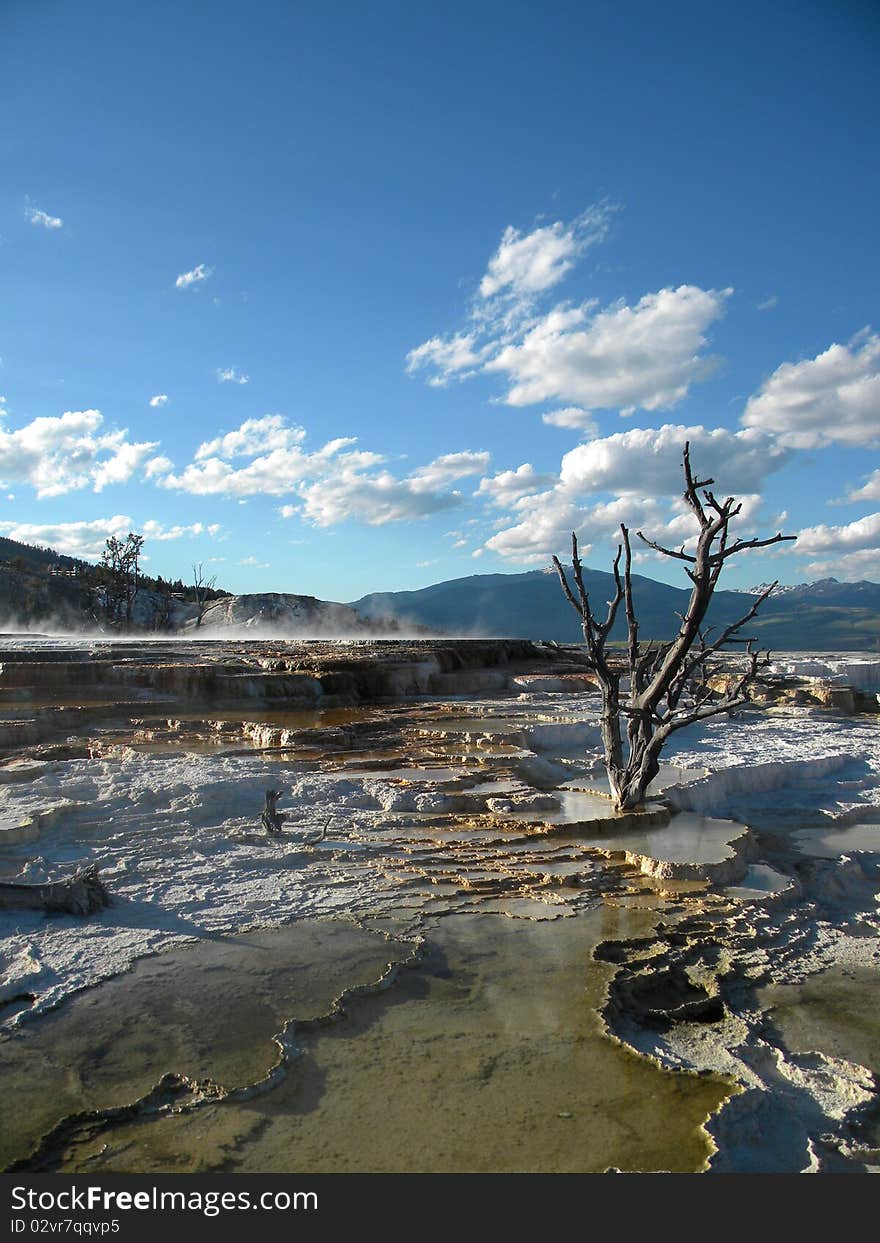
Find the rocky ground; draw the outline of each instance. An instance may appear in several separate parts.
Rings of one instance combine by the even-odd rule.
[[[414,977],[383,969],[381,999],[349,1005],[356,1039],[341,1047],[328,1034],[319,1054],[343,1081],[369,1082],[361,1051],[381,1029],[399,1055],[408,1028],[389,1026],[393,997],[436,1057],[448,1039],[440,984],[414,995],[406,980],[428,980],[442,946],[455,979],[473,981],[461,1052],[476,1048],[491,1071],[493,1117],[502,1118],[515,1088],[498,1069],[526,1057],[551,1127],[573,1120],[559,1168],[874,1169],[879,1030],[866,999],[876,990],[880,809],[875,660],[789,662],[768,706],[682,732],[645,810],[616,817],[602,789],[596,688],[579,650],[517,641],[209,642],[71,642],[9,639],[0,657],[0,867],[3,881],[43,884],[96,864],[115,905],[86,919],[15,911],[2,915],[3,1075],[19,1085],[24,1054],[52,1044],[52,1024],[75,1024],[79,1006],[120,980],[113,1009],[138,1026],[138,1005],[121,972],[159,952],[158,965],[258,929],[354,925],[371,938],[395,936],[387,962],[411,960]],[[181,1072],[168,1037],[155,1036],[159,1053],[131,1052],[111,1083],[86,1041],[73,1095],[49,1088],[9,1134],[5,1159],[59,1170],[87,1160],[115,1168],[162,1168],[154,1135],[139,1119],[155,1118],[193,1168],[219,1168],[178,1115],[210,1108],[237,1137],[221,1158],[237,1168],[271,1168],[288,1146],[292,1099],[274,1091],[268,1133],[257,1138],[236,1112],[274,1061],[230,1089],[205,1090]],[[586,1078],[615,1044],[671,1077],[687,1127],[666,1138],[644,1091],[629,1101],[637,1131],[657,1137],[647,1148],[630,1145],[594,1121],[616,1113],[606,1097],[588,1098],[568,1080],[573,1109],[559,1094],[565,1064]],[[535,1154],[562,1151],[553,1136],[479,1160],[452,1113],[434,1153],[420,1141],[381,1156],[392,1168],[549,1168]],[[510,1033],[557,1013],[585,979],[596,1032],[573,1063],[558,1043],[588,1019],[559,1017],[540,1058]],[[297,1137],[316,1168],[358,1168],[343,1141],[354,1125],[329,1085],[320,1097],[323,1127],[338,1136],[334,1155],[298,1121]],[[283,833],[268,836],[258,822],[265,791],[282,789]],[[514,964],[543,928],[534,976]],[[489,1082],[476,1073],[459,1088],[463,1110]],[[304,1070],[286,1092],[320,1091]],[[458,1075],[451,1047],[440,1078]],[[164,1008],[152,1018],[158,1034],[169,1021]],[[280,1066],[293,1055],[280,1036]],[[419,1109],[399,1125],[419,1127]]]

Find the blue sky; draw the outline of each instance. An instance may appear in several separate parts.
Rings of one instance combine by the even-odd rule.
[[[345,600],[471,574],[539,568],[578,530],[590,566],[607,567],[619,521],[677,546],[691,535],[679,503],[681,442],[689,435],[696,467],[743,500],[742,534],[799,533],[798,544],[741,557],[726,573],[725,586],[828,577],[880,580],[880,362],[877,245],[880,12],[873,3],[445,3],[122,3],[98,0],[82,5],[5,0],[0,7],[0,76],[4,106],[0,192],[0,533],[95,557],[111,531],[145,531],[150,572],[185,578],[197,560],[232,591],[285,590]],[[638,570],[678,584],[681,569],[646,552]]]

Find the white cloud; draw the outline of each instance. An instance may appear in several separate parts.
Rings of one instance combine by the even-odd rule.
[[[491,258],[479,288],[480,296],[485,300],[503,293],[521,297],[540,293],[558,284],[588,248],[604,239],[610,225],[611,209],[602,204],[588,210],[567,225],[561,221],[537,228],[525,235],[511,225],[506,228],[498,248]]]
[[[207,280],[213,274],[214,268],[203,264],[199,264],[192,269],[178,275],[175,281],[176,288],[180,289],[184,289],[192,287]]]
[[[577,406],[569,406],[546,413],[541,417],[544,424],[572,430],[579,430],[588,435],[593,436],[598,435],[598,428],[589,411]]]
[[[305,486],[301,490],[304,503],[303,516],[317,526],[326,527],[347,520],[354,520],[375,526],[402,520],[415,520],[456,507],[462,499],[459,493],[426,488],[422,482],[412,478],[398,479],[387,471],[367,474],[347,465],[343,459],[341,469],[332,475]]]
[[[500,531],[486,541],[485,548],[520,564],[547,564],[552,554],[565,550],[568,546],[571,530],[582,530],[584,526],[584,508],[573,499],[561,493],[551,493],[534,498],[535,502],[522,521]],[[581,556],[587,556],[592,549],[592,544],[585,541],[581,545]]]
[[[0,430],[0,479],[30,482],[40,498],[60,495],[90,486],[99,491],[109,484],[126,482],[157,446],[155,442],[132,443],[127,440],[127,430],[102,432],[103,418],[98,410],[66,412],[61,417],[41,417],[14,431]]]
[[[556,303],[539,313],[537,304],[564,279],[584,252],[607,235],[613,208],[601,204],[569,223],[557,222],[524,235],[510,226],[505,232],[471,305],[467,327],[451,334],[434,336],[412,350],[407,357],[407,371],[424,374],[429,384],[441,385],[482,372],[507,377],[506,404],[517,406],[557,400],[571,405],[545,416],[545,423],[593,431],[590,410],[616,408],[626,415],[637,409],[669,409],[685,397],[692,384],[707,377],[715,361],[705,355],[708,328],[721,316],[730,290],[706,290],[686,285],[646,294],[632,307],[621,300],[601,309],[595,300]]]
[[[164,407],[168,401],[168,394],[158,394],[150,398],[149,405],[150,407],[155,408]]]
[[[31,206],[28,206],[25,210],[26,217],[32,224],[52,230],[59,229],[63,226],[63,221],[60,217],[52,216],[44,211]]]
[[[528,322],[535,301],[561,280],[585,251],[606,235],[614,207],[599,203],[568,224],[561,222],[539,227],[524,235],[511,226],[507,228],[472,301],[468,328],[443,336],[435,336],[409,352],[406,360],[409,374],[424,370],[429,385],[444,386],[453,378],[460,380],[476,374],[503,345],[521,333]]]
[[[195,462],[188,464],[180,474],[170,474],[160,480],[160,486],[188,492],[197,495],[218,495],[241,498],[260,495],[281,496],[295,492],[310,478],[323,477],[336,468],[333,463],[341,448],[352,443],[351,439],[337,439],[326,444],[314,453],[304,452],[296,442],[289,447],[281,446],[253,457],[253,448],[241,452],[253,458],[246,466],[236,467],[221,456],[204,456],[203,451],[215,442],[201,446]],[[382,462],[381,455],[357,451],[342,455],[348,469],[362,469]],[[302,429],[289,429],[293,435]],[[231,433],[233,439],[239,434]]]
[[[292,496],[297,499],[278,508],[281,518],[300,516],[320,527],[351,519],[375,525],[408,518],[417,518],[459,505],[463,498],[447,486],[456,480],[486,470],[489,454],[470,450],[442,455],[404,478],[396,478],[384,465],[383,455],[353,448],[354,438],[334,438],[312,453],[301,447],[306,434],[301,427],[290,427],[280,414],[245,421],[237,428],[199,446],[192,461],[180,473],[169,473],[159,480],[160,486],[197,494],[244,498],[252,496]]]
[[[163,541],[174,540],[187,536],[198,536],[206,534],[212,538],[217,537],[222,529],[220,524],[205,524],[198,522],[187,525],[178,525],[168,528],[153,520],[148,520],[137,529],[148,539]]]
[[[634,308],[619,302],[592,315],[591,304],[557,307],[527,331],[521,341],[504,346],[484,369],[505,374],[512,383],[505,400],[515,407],[550,400],[562,400],[592,408],[620,408],[625,415],[640,407],[648,410],[669,409],[683,399],[692,383],[707,376],[711,364],[700,352],[706,344],[705,330],[722,314],[724,301],[731,291],[705,291],[692,285],[645,295]]]
[[[875,512],[847,524],[835,526],[818,525],[804,529],[799,533],[795,550],[800,555],[815,555],[835,551],[845,552],[861,549],[872,549],[880,556],[880,512]]]
[[[246,420],[236,430],[201,444],[194,455],[197,462],[213,457],[229,458],[238,456],[253,457],[266,452],[292,449],[305,439],[306,433],[302,427],[289,427],[282,415],[276,414]]]
[[[249,383],[249,376],[245,374],[238,372],[234,366],[229,368],[218,368],[216,372],[218,383],[234,383],[240,385],[245,385]]]
[[[487,541],[485,547],[506,558],[525,563],[546,564],[554,553],[560,555],[568,551],[572,530],[578,533],[581,551],[584,556],[600,542],[615,544],[619,541],[621,522],[632,530],[644,529],[646,535],[659,541],[670,537],[677,546],[692,537],[694,529],[693,518],[678,511],[677,505],[652,498],[629,495],[588,505],[579,497],[559,488],[525,499],[519,504],[520,521],[499,531]]]
[[[88,521],[42,524],[6,522],[0,523],[0,529],[8,537],[23,543],[47,545],[60,553],[92,560],[99,559],[110,536],[122,538],[130,531],[142,533],[146,539],[164,541],[207,534],[213,537],[221,530],[216,524],[207,527],[200,523],[167,527],[151,519],[140,525],[124,514]]]
[[[382,461],[378,455],[346,453],[341,456],[322,477],[300,489],[303,502],[303,517],[323,528],[349,519],[375,526],[403,520],[415,520],[457,507],[464,500],[458,491],[449,490],[448,485],[457,479],[478,473],[488,466],[489,456],[486,452],[463,451],[441,456],[404,478],[397,478],[387,470],[377,471],[370,469]]]
[[[508,508],[525,497],[546,488],[555,482],[555,476],[538,473],[530,463],[524,463],[515,470],[508,470],[491,477],[483,478],[475,495],[500,508]]]
[[[407,370],[412,373],[424,368],[434,367],[437,373],[428,377],[428,384],[435,387],[444,387],[450,378],[463,379],[475,374],[491,352],[492,345],[478,346],[476,333],[458,333],[448,338],[433,337],[408,353],[407,360]]]
[[[778,297],[774,295],[764,300],[757,305],[757,309],[760,311],[765,311],[773,309],[778,305]]]
[[[880,500],[880,469],[874,471],[861,488],[850,493],[847,499],[852,502],[863,501]]]
[[[858,581],[864,579],[874,582],[880,582],[880,549],[875,547],[856,550],[827,559],[814,561],[807,564],[806,571],[812,578],[834,577],[844,581]]]
[[[519,521],[500,530],[486,541],[485,548],[513,561],[526,564],[546,564],[553,554],[561,555],[569,549],[571,531],[577,532],[583,556],[601,542],[615,548],[620,540],[620,525],[624,524],[633,533],[641,529],[649,539],[668,547],[692,546],[698,532],[696,520],[680,498],[673,499],[629,494],[589,504],[561,487],[545,493],[525,498],[517,505]],[[739,532],[744,538],[752,533],[747,525],[756,517],[761,506],[761,497],[755,493],[737,498],[742,502],[742,511],[738,518]],[[632,541],[634,557],[665,560],[661,554],[643,548],[635,535]]]
[[[104,459],[96,465],[92,475],[93,491],[100,492],[108,485],[126,483],[158,446],[158,442],[134,443],[120,443],[110,457]]]
[[[559,477],[547,491],[512,495],[516,472],[504,472],[496,477],[501,495],[510,475],[511,495],[508,504],[518,514],[516,523],[504,522],[485,544],[486,549],[524,564],[546,563],[551,554],[567,549],[571,531],[576,531],[584,544],[617,543],[620,523],[664,545],[677,548],[694,540],[697,524],[683,501],[682,449],[686,440],[691,442],[693,468],[701,480],[715,475],[721,495],[734,494],[743,506],[736,520],[739,534],[745,538],[751,536],[750,524],[758,517],[762,497],[753,489],[789,455],[761,432],[750,430],[733,433],[727,430],[667,425],[659,429],[634,429],[577,446],[563,457]],[[492,500],[493,486],[481,487],[480,494]]]
[[[188,464],[181,473],[167,475],[159,481],[162,487],[184,491],[195,495],[252,496],[261,495],[280,496],[293,491],[298,483],[308,476],[310,468],[308,455],[298,449],[274,451],[256,458],[246,466],[238,468],[216,456]]]
[[[757,428],[731,432],[726,429],[665,425],[658,429],[634,429],[578,445],[563,457],[560,475],[561,484],[569,490],[587,494],[600,493],[676,496],[683,491],[682,454],[685,442],[690,441],[693,468],[700,478],[714,477],[725,495],[753,492],[767,475],[780,468],[791,454]]]
[[[155,478],[168,473],[173,470],[173,461],[164,455],[158,455],[146,461],[144,472],[144,477],[148,479]]]
[[[251,555],[235,563],[240,566],[245,566],[259,568],[269,568],[271,563],[265,562],[260,562],[257,557]]]
[[[458,479],[477,474],[488,468],[491,455],[486,451],[463,451],[440,456],[428,465],[417,469],[409,479],[414,491],[427,491],[441,487]]]
[[[837,442],[850,445],[872,444],[880,440],[880,336],[863,329],[848,345],[834,344],[815,358],[798,363],[783,363],[766,381],[758,394],[749,399],[742,420],[743,424],[776,433],[782,442],[796,448],[813,448]]]

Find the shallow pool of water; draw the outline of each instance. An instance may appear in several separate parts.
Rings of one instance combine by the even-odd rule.
[[[855,851],[862,851],[874,853],[880,852],[880,823],[858,823],[833,829],[821,828],[812,828],[795,832],[792,836],[797,848],[801,853],[820,858],[836,858],[843,854]]]
[[[629,851],[662,861],[685,864],[715,864],[733,857],[734,853],[729,843],[743,834],[744,826],[731,821],[711,818],[688,812],[682,812],[673,816],[667,825],[649,829],[628,828],[616,833],[610,824],[608,832],[579,838],[579,845],[613,851]]]
[[[63,1141],[51,1167],[69,1172],[137,1171],[555,1171],[701,1169],[713,1148],[701,1125],[732,1091],[722,1080],[662,1070],[605,1037],[597,1014],[612,967],[591,961],[590,952],[598,940],[639,934],[650,926],[653,913],[606,907],[578,917],[539,924],[492,915],[457,915],[428,929],[428,946],[421,965],[405,969],[390,990],[353,1000],[343,1021],[293,1037],[302,1052],[278,1087],[245,1101],[213,1102],[192,1112],[150,1119],[137,1117],[111,1129],[83,1131]],[[203,946],[159,956],[132,974],[74,1000],[55,1016],[32,1025],[13,1051],[17,1108],[6,1138],[6,1152],[17,1154],[72,1102],[129,1100],[169,1067],[228,1083],[256,1078],[273,1060],[269,1034],[284,1015],[327,1005],[328,983],[377,974],[382,956],[376,935],[339,934],[334,954],[312,940],[292,957],[309,950],[313,957],[292,972],[291,946],[299,935],[295,926],[261,934],[257,957],[249,934],[232,940],[209,971]]]

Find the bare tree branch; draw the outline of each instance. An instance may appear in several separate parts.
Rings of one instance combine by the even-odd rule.
[[[640,530],[635,533],[647,546],[660,553],[666,556],[694,563],[697,558],[684,552],[684,545],[677,551],[669,549],[661,545],[646,537]]]

